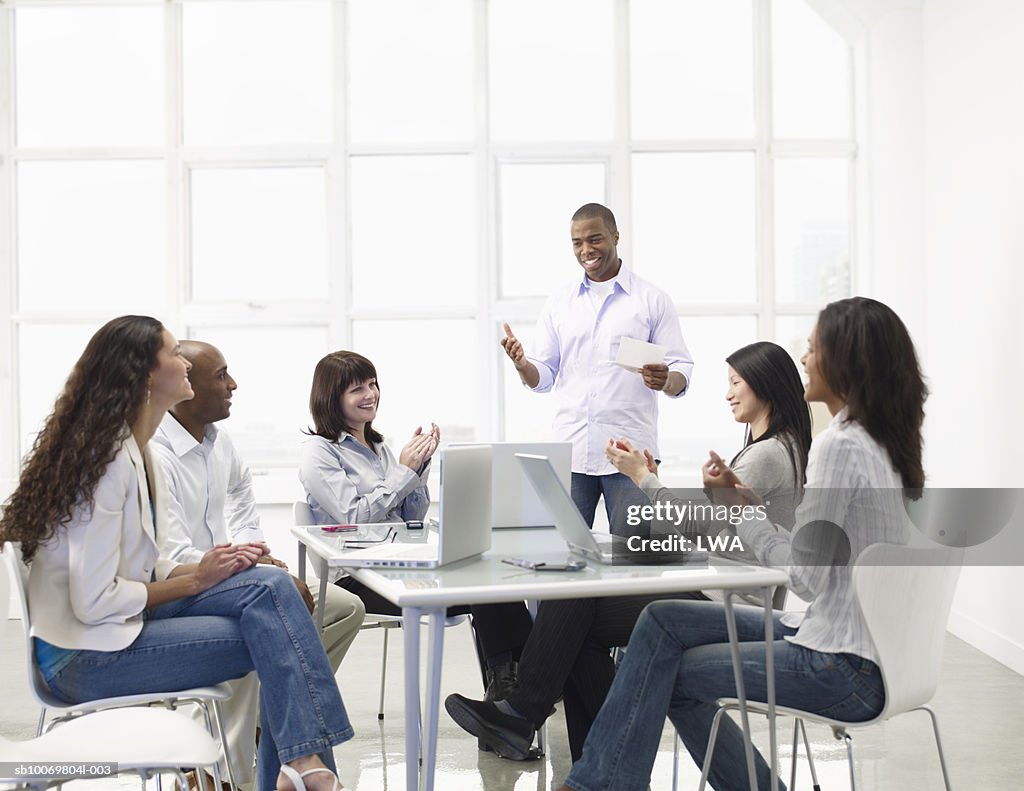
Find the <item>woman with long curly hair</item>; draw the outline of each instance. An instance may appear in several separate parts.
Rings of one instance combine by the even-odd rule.
[[[315,626],[289,574],[272,566],[254,564],[263,551],[259,545],[217,545],[196,564],[177,564],[160,556],[160,542],[167,537],[167,488],[148,443],[169,407],[193,396],[187,375],[190,367],[172,334],[154,318],[124,315],[107,323],[91,338],[25,461],[19,485],[7,503],[0,524],[0,540],[21,543],[22,556],[30,565],[28,592],[36,661],[51,692],[69,703],[136,693],[174,691],[240,678],[254,670],[263,681],[260,701],[262,732],[257,761],[258,790],[333,791],[339,787],[330,748],[351,738],[352,730]]]
[[[906,543],[909,537],[902,493],[916,496],[924,482],[921,429],[927,392],[911,337],[900,318],[884,304],[864,297],[830,303],[821,312],[802,361],[808,377],[804,399],[825,403],[834,419],[813,442],[809,456],[805,497],[797,510],[795,531],[778,530],[769,520],[750,519],[737,526],[737,534],[763,564],[788,570],[792,589],[811,603],[801,621],[776,614],[774,650],[777,703],[851,722],[871,720],[883,709],[885,692],[876,650],[852,595],[853,560],[873,543]],[[737,696],[722,604],[714,602],[666,601],[648,605],[635,627],[623,663],[584,746],[584,752],[559,791],[640,791],[647,788],[666,714],[671,719],[695,762],[703,763],[718,698]],[[747,695],[751,700],[766,701],[764,622],[760,608],[736,607],[736,620]],[[719,791],[749,787],[743,739],[738,726],[727,717],[721,721],[709,781]],[[716,502],[759,506],[760,500],[719,457],[713,455],[704,479]],[[758,788],[770,788],[772,772],[758,752],[755,757]],[[846,544],[847,558],[821,551]]]

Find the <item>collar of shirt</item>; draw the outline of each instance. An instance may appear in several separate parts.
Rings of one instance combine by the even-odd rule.
[[[615,288],[619,289],[625,293],[630,294],[633,286],[632,277],[632,273],[626,267],[624,262],[621,258],[619,271],[612,280]],[[576,292],[577,296],[582,296],[586,294],[591,282],[584,271],[581,278]]]
[[[848,406],[844,405],[839,412],[837,412],[830,423],[830,425],[837,426],[841,426],[849,420],[849,410]]]
[[[352,447],[366,455],[370,455],[378,460],[381,458],[380,444],[372,444],[369,448],[361,442],[351,433],[346,431],[342,431],[335,443],[339,446]]]
[[[208,424],[205,429],[203,442],[199,443],[169,411],[162,420],[158,430],[162,432],[174,454],[180,458],[195,449],[199,449],[199,453],[208,454],[216,442],[218,430],[214,424]]]

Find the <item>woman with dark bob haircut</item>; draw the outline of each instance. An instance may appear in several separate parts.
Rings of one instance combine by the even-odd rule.
[[[91,338],[36,440],[0,522],[0,539],[21,543],[22,557],[31,564],[27,595],[32,614],[35,660],[49,689],[68,704],[137,693],[176,691],[240,678],[254,670],[264,683],[260,695],[262,731],[257,760],[258,790],[333,791],[338,787],[331,748],[349,739],[353,734],[316,627],[288,573],[271,565],[254,565],[263,550],[257,545],[216,545],[196,564],[177,564],[162,556],[160,542],[168,536],[168,489],[148,443],[169,407],[194,396],[187,376],[190,368],[173,335],[154,318],[124,315],[107,323]]]
[[[921,431],[927,392],[910,335],[894,311],[874,299],[854,298],[830,304],[821,312],[802,361],[807,374],[806,400],[824,402],[834,419],[813,442],[808,463],[805,497],[797,510],[794,532],[779,530],[768,520],[749,519],[737,526],[737,534],[763,564],[789,570],[792,589],[811,603],[799,624],[776,614],[774,650],[777,703],[853,722],[873,719],[884,706],[884,687],[874,647],[852,595],[852,564],[834,564],[793,548],[848,540],[851,560],[873,543],[906,543],[909,535],[901,490],[923,487]],[[611,689],[586,742],[583,757],[574,766],[560,791],[638,791],[647,788],[666,714],[671,719],[695,762],[702,764],[718,698],[737,696],[722,605],[716,602],[666,601],[649,605],[639,619]],[[766,701],[763,613],[758,608],[737,607],[736,618],[748,698]],[[711,785],[720,791],[748,787],[743,738],[739,727],[726,716],[722,721],[710,774]],[[716,503],[761,505],[761,501],[720,458],[713,456],[706,481]],[[758,788],[771,786],[771,770],[759,752],[756,756]],[[817,534],[825,520],[835,526],[833,534]]]
[[[372,425],[379,404],[380,390],[376,369],[370,359],[351,351],[336,351],[321,358],[314,371],[309,406],[313,421],[310,438],[302,447],[299,476],[307,494],[307,500],[317,524],[343,524],[397,522],[424,519],[431,502],[427,484],[431,458],[440,443],[440,431],[435,423],[427,433],[418,427],[397,457],[384,442],[384,438]],[[371,613],[400,614],[400,609],[350,577],[344,576],[336,583],[360,596]]]
[[[559,696],[563,696],[571,756],[577,760],[616,673],[608,648],[626,643],[645,605],[668,596],[662,595],[543,601],[519,655],[514,680],[482,702],[452,694],[445,703],[454,720],[505,757],[526,758],[536,730],[544,723]],[[746,443],[731,461],[737,473],[768,502],[767,517],[787,530],[793,527],[794,512],[804,481],[807,455],[811,442],[810,416],[798,370],[789,354],[775,343],[759,342],[739,349],[727,358],[728,386],[726,396],[735,421],[745,425]],[[648,450],[638,451],[625,439],[609,445],[605,452],[611,463],[648,495],[652,502],[685,505],[672,490],[665,488],[657,476],[657,464]],[[715,518],[705,510],[686,509],[687,518],[667,528],[692,540],[734,531],[728,521]],[[474,611],[475,624],[479,629],[491,614]],[[728,553],[753,563],[758,560],[750,553]],[[699,594],[684,594],[682,598],[705,598]],[[492,702],[495,694],[504,699],[504,703]],[[704,475],[715,474],[707,463]],[[509,621],[507,611],[495,614]]]

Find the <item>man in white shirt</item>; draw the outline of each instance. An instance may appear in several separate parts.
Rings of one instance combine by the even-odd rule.
[[[212,424],[229,417],[233,392],[237,387],[219,350],[203,342],[182,340],[181,353],[193,363],[189,376],[195,398],[179,403],[166,414],[152,442],[170,488],[168,531],[165,553],[180,564],[198,562],[215,544],[261,544],[264,553],[259,562],[286,568],[285,564],[272,556],[262,533],[249,471],[240,458],[229,436]],[[258,711],[258,683],[254,673],[232,682],[233,696],[224,706],[224,717],[234,777],[238,784],[251,784],[254,779],[255,739]],[[359,597],[334,586],[328,586],[322,639],[331,665],[335,673],[364,620],[365,610]],[[296,578],[296,583],[312,609],[317,597]],[[222,777],[226,777],[226,767],[221,764]]]
[[[535,392],[554,391],[558,405],[553,431],[556,439],[572,442],[572,497],[587,523],[592,525],[598,500],[603,495],[612,533],[626,534],[625,509],[632,502],[643,504],[646,497],[605,459],[605,447],[611,438],[629,438],[636,447],[648,448],[659,459],[657,437],[658,391],[674,399],[686,393],[694,364],[680,331],[677,314],[670,296],[623,267],[617,253],[618,231],[613,213],[601,204],[585,204],[573,215],[570,229],[574,253],[583,270],[583,277],[569,290],[550,297],[538,321],[535,348],[527,355],[507,323],[501,344],[515,366],[524,385]],[[637,374],[612,364],[623,336],[667,347],[664,363],[645,365]]]

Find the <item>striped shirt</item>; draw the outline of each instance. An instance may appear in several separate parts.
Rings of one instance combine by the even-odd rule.
[[[858,422],[848,421],[845,407],[835,416],[828,428],[813,441],[809,456],[805,496],[796,513],[796,527],[792,534],[765,521],[748,520],[737,528],[746,548],[752,550],[763,564],[784,569],[790,576],[792,590],[810,603],[796,634],[785,639],[802,646],[827,653],[849,653],[878,662],[878,657],[853,597],[852,563],[867,546],[878,542],[905,544],[908,540],[908,518],[902,502],[902,482],[886,451]],[[820,558],[832,556],[847,539],[849,543],[849,562],[831,565]],[[823,521],[842,529],[822,528]]]

